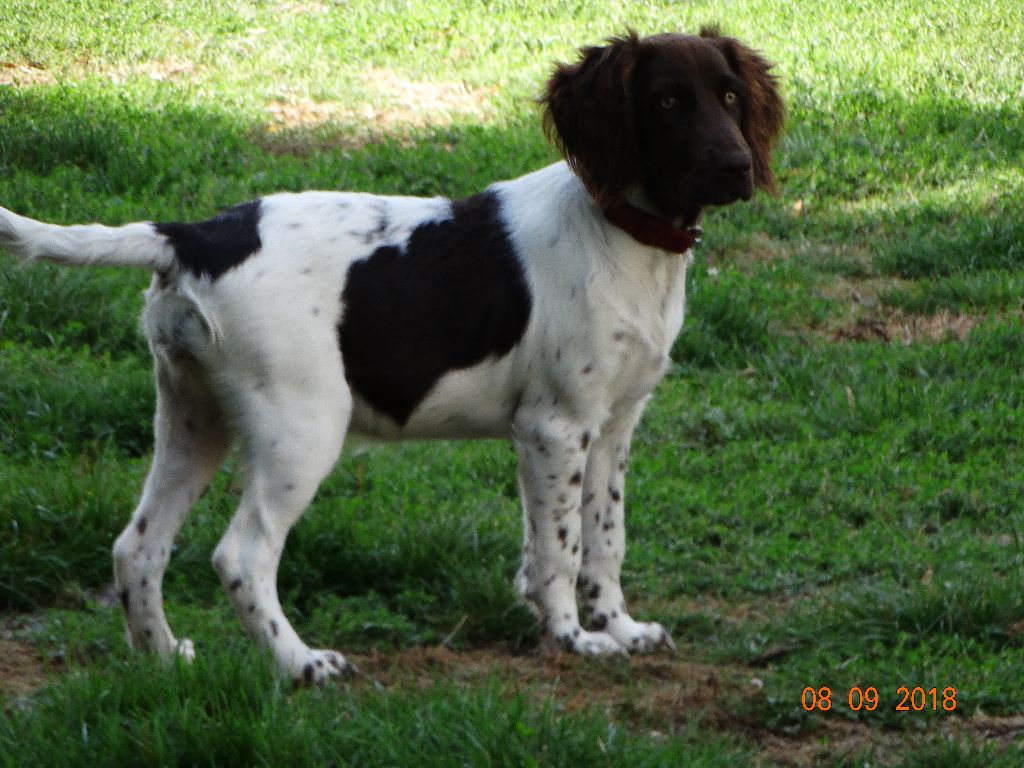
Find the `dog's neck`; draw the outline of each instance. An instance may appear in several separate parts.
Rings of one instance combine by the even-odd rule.
[[[678,226],[648,212],[623,198],[604,207],[603,212],[606,219],[611,223],[629,234],[640,243],[676,254],[684,253],[700,242],[701,228],[695,224],[691,226]]]

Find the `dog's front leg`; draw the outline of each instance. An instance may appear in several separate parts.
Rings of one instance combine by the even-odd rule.
[[[584,476],[582,512],[582,564],[577,589],[587,623],[591,628],[607,632],[632,653],[649,651],[659,648],[675,648],[670,636],[659,623],[635,621],[628,613],[620,581],[621,569],[626,547],[625,524],[625,478],[628,465],[631,436],[645,404],[641,401],[612,415],[599,437],[591,447]]]
[[[517,578],[517,586],[541,621],[546,643],[586,655],[617,655],[626,653],[623,646],[607,633],[582,630],[576,600],[576,585],[582,560],[581,491],[592,436],[589,428],[544,413],[544,417],[517,420],[514,441],[518,457],[518,476],[524,512],[524,536],[523,563]]]

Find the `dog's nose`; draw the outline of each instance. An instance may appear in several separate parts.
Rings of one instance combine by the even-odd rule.
[[[719,156],[717,165],[722,172],[733,174],[746,174],[750,172],[752,168],[752,158],[748,152],[737,150],[723,153]]]

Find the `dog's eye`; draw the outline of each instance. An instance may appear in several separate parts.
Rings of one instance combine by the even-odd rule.
[[[676,108],[678,104],[678,100],[672,96],[663,96],[660,101],[659,104],[661,108],[666,111],[672,110]]]
[[[724,103],[728,106],[734,106],[738,101],[738,95],[735,91],[731,90],[726,90],[723,96]]]

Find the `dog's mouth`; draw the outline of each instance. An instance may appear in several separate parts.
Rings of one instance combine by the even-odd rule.
[[[752,172],[726,173],[709,169],[694,173],[671,187],[654,188],[649,190],[650,197],[666,220],[691,225],[696,223],[703,208],[724,206],[741,201],[749,201],[753,197],[755,189]]]
[[[752,173],[747,171],[739,173],[730,173],[712,172],[703,175],[703,183],[698,183],[698,187],[701,206],[724,206],[740,201],[749,201],[754,195],[754,185]]]

